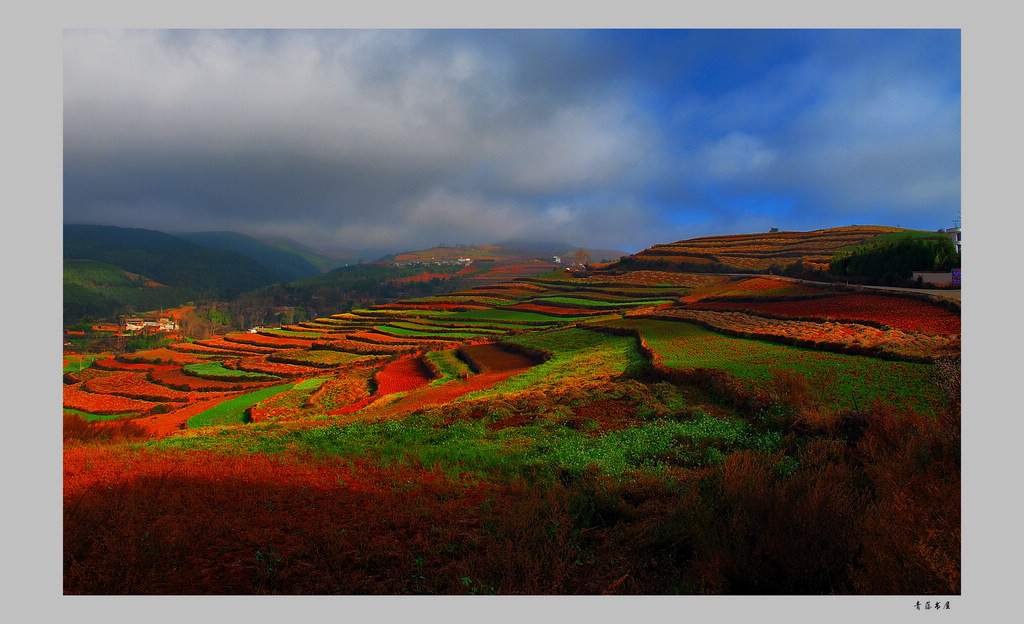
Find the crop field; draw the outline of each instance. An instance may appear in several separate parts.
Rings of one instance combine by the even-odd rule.
[[[642,315],[651,318],[688,320],[730,335],[749,338],[756,338],[838,352],[881,355],[912,361],[928,361],[943,357],[956,357],[960,352],[961,345],[959,335],[941,335],[880,328],[872,325],[827,321],[808,321],[780,319],[739,312],[723,312],[697,309],[675,308],[647,312]]]
[[[583,275],[520,259],[487,259],[489,248],[471,248],[472,271],[426,269],[413,275],[464,279],[472,287],[446,295],[399,300],[250,333],[238,331],[136,352],[65,353],[63,364],[63,561],[65,594],[357,594],[395,595],[650,594],[946,595],[960,592],[960,312],[914,297],[832,290],[772,277],[676,272],[657,262],[679,256],[731,266],[814,258],[842,245],[858,244],[893,228],[839,228],[815,233],[780,233],[683,241],[640,254],[652,267],[614,263]],[[437,248],[457,258],[464,248]],[[425,261],[421,251],[403,261]]]
[[[934,304],[904,297],[868,294],[858,294],[826,297],[809,301],[748,302],[736,303],[721,301],[700,301],[691,307],[695,309],[748,311],[787,318],[801,318],[842,321],[869,322],[905,331],[944,335],[960,335],[960,314]]]
[[[787,371],[814,381],[824,395],[821,407],[834,410],[853,410],[877,400],[905,406],[925,412],[933,412],[941,396],[931,381],[931,365],[916,363],[882,360],[863,356],[837,354],[722,335],[692,323],[643,319],[626,319],[608,322],[606,326],[639,331],[657,363],[670,370],[712,369],[721,371],[739,381],[746,390],[755,391],[766,386],[778,371]]]

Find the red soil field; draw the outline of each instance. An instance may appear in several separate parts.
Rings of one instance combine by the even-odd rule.
[[[959,335],[961,331],[960,315],[945,308],[912,298],[869,294],[849,294],[809,300],[756,303],[740,303],[721,301],[708,302],[703,301],[688,305],[690,309],[747,311],[789,318],[808,318],[839,321],[869,321],[905,331],[944,335]]]
[[[480,344],[461,347],[462,352],[479,368],[484,372],[500,372],[525,369],[534,366],[535,362],[525,355],[506,350],[495,344]]]

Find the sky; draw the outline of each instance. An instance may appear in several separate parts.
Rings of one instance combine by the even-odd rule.
[[[419,249],[439,244],[489,244],[512,240],[542,240],[634,252],[655,244],[708,235],[874,224],[931,230],[952,227],[961,214],[961,35],[959,29],[807,30],[614,30],[502,29],[210,30],[63,30],[63,221],[184,232],[226,230],[257,236],[285,236],[319,249]]]

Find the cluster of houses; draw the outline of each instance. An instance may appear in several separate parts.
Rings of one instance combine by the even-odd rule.
[[[146,330],[152,331],[173,332],[180,329],[179,325],[171,317],[160,317],[156,319],[132,318],[123,318],[121,324],[121,331],[126,332],[134,332]]]

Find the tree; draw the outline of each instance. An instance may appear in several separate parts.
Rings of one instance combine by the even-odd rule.
[[[579,248],[574,255],[574,262],[577,266],[582,267],[586,265],[589,261],[589,254],[583,248]]]

